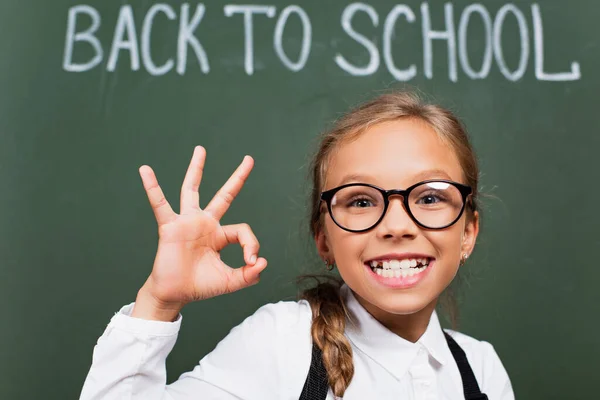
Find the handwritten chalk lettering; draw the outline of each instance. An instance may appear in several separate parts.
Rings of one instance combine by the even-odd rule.
[[[162,66],[157,66],[154,62],[151,55],[151,37],[152,25],[155,17],[159,12],[164,14],[170,20],[175,20],[177,16],[171,6],[167,4],[155,4],[148,11],[144,19],[141,37],[141,48],[142,62],[145,68],[151,75],[158,76],[168,73],[174,67],[174,61],[170,57]]]
[[[345,32],[353,39],[367,49],[370,57],[369,63],[363,67],[353,65],[349,62],[340,54],[336,54],[335,59],[336,64],[343,70],[354,76],[364,76],[371,75],[378,70],[380,63],[380,56],[379,51],[375,44],[365,36],[356,32],[352,26],[352,19],[357,11],[365,12],[370,18],[374,26],[377,27],[379,23],[379,16],[373,7],[364,3],[353,3],[346,7],[343,12],[341,18],[341,24]]]
[[[270,18],[274,17],[277,9],[273,6],[249,5],[226,5],[224,8],[224,12],[227,17],[230,17],[236,14],[242,13],[244,17],[245,55],[245,70],[248,75],[252,75],[254,72],[254,59],[253,52],[254,48],[253,33],[253,14],[263,14]]]
[[[63,61],[63,70],[71,72],[82,72],[87,71],[95,67],[102,62],[103,56],[103,51],[102,46],[98,38],[94,36],[101,24],[101,17],[97,10],[90,6],[84,5],[77,5],[69,9]],[[85,63],[73,63],[73,48],[75,42],[87,42],[93,47],[95,54],[92,59]],[[91,18],[92,22],[90,26],[85,30],[81,32],[76,32],[77,19],[80,14],[86,14]]]
[[[273,45],[275,52],[284,66],[295,72],[302,70],[308,61],[312,44],[312,25],[307,13],[300,7],[296,5],[289,5],[281,13],[276,23],[273,39]],[[245,71],[247,75],[253,75],[254,71],[254,57],[253,18],[254,14],[261,14],[265,15],[269,18],[274,18],[276,14],[276,7],[272,6],[250,5],[225,5],[224,12],[228,18],[236,14],[243,14],[244,18],[244,34],[245,52],[244,61]],[[283,36],[286,24],[289,18],[292,13],[296,14],[300,19],[302,26],[302,45],[298,61],[294,62],[288,57],[283,48]]]
[[[541,7],[536,3],[531,4],[531,17],[515,4],[509,3],[502,5],[494,16],[480,3],[467,4],[461,12],[450,1],[443,4],[423,1],[420,5],[420,15],[416,15],[412,8],[405,4],[396,4],[387,14],[383,23],[380,50],[377,39],[361,33],[353,23],[355,17],[365,13],[375,28],[379,28],[380,16],[373,6],[364,2],[349,3],[341,13],[340,22],[344,35],[360,46],[358,53],[366,53],[367,61],[363,65],[353,63],[338,51],[332,59],[343,72],[359,77],[372,75],[379,71],[382,56],[385,69],[397,81],[409,81],[417,77],[420,65],[414,62],[414,54],[404,52],[394,57],[394,40],[409,28],[421,30],[420,45],[423,51],[422,67],[423,75],[428,79],[434,79],[434,62],[447,64],[449,81],[457,82],[461,71],[469,80],[486,79],[495,65],[505,79],[515,82],[525,78],[532,57],[534,78],[540,81],[574,81],[582,78],[580,63],[572,60],[569,72],[546,72],[544,61],[545,41]],[[133,7],[127,4],[120,6],[109,49],[106,70],[115,71],[119,63],[136,72],[142,68],[150,75],[159,76],[174,72],[184,76],[188,66],[188,51],[192,51],[203,74],[210,73],[209,58],[196,33],[205,16],[206,8],[204,4],[182,3],[179,10],[166,3],[155,3],[145,12],[139,38],[136,28]],[[270,5],[244,5],[228,4],[222,9],[226,17],[242,15],[244,36],[244,70],[247,75],[253,75],[255,70],[254,49],[254,24],[260,15],[274,20],[273,49],[283,66],[293,72],[302,71],[309,61],[314,38],[312,25],[308,12],[298,5],[288,5],[277,15],[277,7]],[[99,38],[103,22],[100,13],[91,5],[77,5],[68,9],[66,31],[62,64],[64,70],[70,72],[84,72],[94,69],[104,61],[105,50]],[[159,17],[179,26],[175,54],[159,61],[152,54],[152,38],[160,35],[160,31],[153,32],[154,23]],[[284,48],[284,38],[288,22],[295,17],[301,24],[300,52],[295,56]],[[473,54],[468,47],[471,23],[479,21],[483,24],[483,54]],[[519,52],[517,65],[508,66],[504,53],[516,48]],[[503,41],[508,29],[513,29],[512,21],[516,22],[518,40]],[[447,48],[446,54],[434,54],[433,41],[444,41]],[[443,23],[438,26],[432,27],[432,16],[443,14]],[[77,50],[88,50],[92,48],[92,56],[77,57]],[[337,43],[333,38],[320,38],[321,43]]]
[[[188,46],[191,46],[195,53],[202,72],[206,74],[210,72],[208,57],[203,47],[194,33],[200,24],[205,13],[205,8],[204,4],[198,4],[191,20],[189,18],[189,4],[183,3],[181,7],[180,27],[179,32],[177,46],[177,71],[179,75],[184,75],[186,71],[187,61],[187,54]]]
[[[69,8],[63,63],[63,69],[70,72],[84,72],[92,69],[102,62],[104,54],[102,45],[99,39],[95,36],[101,26],[101,18],[99,12],[93,7],[86,5],[80,5]],[[188,47],[192,47],[203,73],[208,73],[210,69],[207,55],[195,33],[203,18],[205,11],[204,4],[197,4],[193,15],[190,19],[190,7],[188,3],[183,3],[180,10],[179,30],[177,42],[177,72],[181,75],[186,73]],[[136,71],[140,69],[140,46],[138,42],[133,10],[131,5],[124,5],[120,7],[106,69],[111,72],[116,69],[122,51],[129,51],[130,69]],[[174,21],[178,18],[175,11],[169,4],[158,3],[150,7],[144,18],[141,33],[141,60],[146,71],[152,75],[164,75],[173,69],[175,62],[172,58],[167,59],[162,65],[157,66],[152,58],[151,49],[152,26],[157,14],[162,13],[169,20]],[[95,54],[93,58],[84,63],[77,63],[73,62],[74,45],[78,42],[86,42],[93,47]],[[93,21],[84,31],[77,31],[77,23],[79,15],[86,15]]]
[[[516,81],[522,78],[525,73],[527,67],[529,56],[529,37],[527,23],[524,15],[517,7],[512,4],[507,4],[499,9],[494,22],[493,38],[494,46],[494,54],[498,65],[502,74],[511,81]],[[509,12],[515,16],[518,23],[521,47],[518,67],[515,71],[511,72],[505,62],[503,52],[502,41],[501,41],[503,25],[506,17]]]
[[[429,3],[421,3],[422,25],[422,30],[424,54],[424,71],[425,75],[428,79],[432,79],[433,75],[432,68],[433,59],[432,48],[432,40],[446,40],[448,49],[448,68],[450,80],[454,82],[458,80],[457,72],[456,49],[456,40],[453,15],[453,5],[449,3],[444,4],[445,26],[445,30],[441,31],[433,31],[431,27],[429,8]]]
[[[302,70],[306,64],[310,53],[312,41],[312,26],[309,18],[306,12],[300,7],[296,5],[292,5],[287,7],[281,12],[276,25],[274,37],[274,49],[280,60],[287,68],[295,72]],[[298,61],[294,62],[289,59],[284,50],[282,42],[284,30],[288,19],[292,13],[295,13],[301,20],[303,30],[302,39],[302,45],[300,55]]]
[[[538,4],[534,4],[531,6],[532,10],[534,30],[535,66],[535,75],[538,80],[545,81],[568,81],[579,80],[581,77],[580,66],[578,62],[571,62],[571,72],[555,73],[548,73],[544,72],[544,48],[543,27],[540,8]]]
[[[469,78],[474,79],[485,79],[489,74],[492,64],[493,49],[492,46],[492,19],[487,9],[482,4],[472,4],[465,8],[461,15],[458,32],[459,42],[458,51],[459,49],[459,59],[462,69]],[[485,31],[485,47],[482,64],[479,71],[475,71],[471,65],[468,56],[467,46],[468,28],[471,16],[476,12],[481,18]]]
[[[119,15],[115,29],[113,41],[107,67],[107,71],[114,71],[120,54],[121,50],[128,50],[130,54],[131,69],[135,71],[139,69],[140,62],[139,57],[139,50],[132,9],[130,5],[126,5],[121,7]],[[125,34],[128,38],[124,38]]]
[[[408,81],[415,77],[417,73],[417,68],[413,63],[406,69],[402,70],[398,69],[394,63],[392,53],[392,38],[397,20],[401,14],[406,18],[407,22],[412,23],[415,21],[415,15],[411,9],[411,8],[405,5],[396,5],[390,12],[386,18],[384,25],[383,42],[383,53],[385,64],[388,70],[397,81]]]

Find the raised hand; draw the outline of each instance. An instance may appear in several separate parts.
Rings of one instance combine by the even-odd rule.
[[[205,299],[232,292],[257,283],[261,272],[267,265],[266,259],[258,257],[259,243],[248,224],[227,225],[223,226],[219,222],[244,184],[253,166],[253,159],[247,155],[236,170],[203,210],[199,205],[199,188],[202,176],[206,154],[205,149],[199,146],[195,150],[182,185],[180,200],[180,213],[176,215],[164,195],[150,166],[142,166],[139,172],[158,224],[159,240],[157,252],[152,272],[138,294],[132,316],[146,319],[173,320],[184,305],[190,302]],[[243,250],[245,265],[239,268],[231,268],[220,259],[220,252],[226,245],[239,243]]]

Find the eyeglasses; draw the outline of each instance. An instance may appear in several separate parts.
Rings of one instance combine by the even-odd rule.
[[[405,210],[412,220],[420,227],[437,230],[446,228],[456,223],[463,213],[468,196],[472,193],[471,187],[448,180],[429,180],[414,184],[405,190],[385,190],[373,185],[361,183],[346,184],[321,193],[321,200],[325,201],[332,220],[341,228],[350,232],[364,232],[373,228],[382,221],[389,206],[389,197],[397,195],[402,197]]]

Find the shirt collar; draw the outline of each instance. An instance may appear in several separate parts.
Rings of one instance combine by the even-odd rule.
[[[387,370],[398,379],[402,378],[406,373],[418,354],[420,349],[424,349],[435,361],[442,365],[446,363],[448,357],[449,349],[436,312],[433,311],[428,327],[420,339],[415,343],[410,342],[395,334],[385,327],[363,308],[347,285],[342,285],[342,294],[345,300],[349,316],[346,328],[346,334],[349,339],[358,349]]]

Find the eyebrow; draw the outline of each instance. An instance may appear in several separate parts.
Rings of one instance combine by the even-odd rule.
[[[429,170],[423,171],[411,177],[411,181],[413,184],[422,181],[430,179],[440,179],[453,180],[444,170],[438,169]],[[373,176],[360,174],[352,174],[344,177],[339,184],[339,186],[349,183],[372,183],[376,181],[376,180]]]
[[[375,180],[373,177],[366,175],[355,174],[351,174],[344,177],[344,179],[340,182],[340,186],[345,184],[347,183],[368,182],[372,182]]]
[[[434,170],[430,170],[424,171],[414,176],[415,182],[423,180],[431,179],[435,179],[439,178],[443,179],[452,180],[452,179],[446,171],[439,169],[432,169]]]

